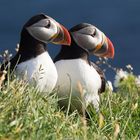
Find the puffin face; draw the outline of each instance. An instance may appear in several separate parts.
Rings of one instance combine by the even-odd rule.
[[[104,57],[113,58],[114,56],[114,48],[112,42],[107,38],[103,32],[102,32],[96,27],[90,24],[86,23],[82,23],[80,24],[79,24],[70,29],[70,32],[72,37],[77,45],[87,51],[91,54],[93,54],[100,57]]]
[[[30,35],[37,40],[43,42],[43,43],[47,43],[51,42],[56,44],[69,45],[70,45],[71,41],[71,39],[68,31],[65,27],[61,25],[52,18],[48,16],[43,14],[38,14],[40,15],[37,15],[33,17],[25,24],[23,28],[27,30]]]

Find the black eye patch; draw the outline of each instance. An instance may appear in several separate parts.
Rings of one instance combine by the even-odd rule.
[[[93,37],[96,35],[96,28],[93,34],[90,35]]]
[[[49,28],[51,24],[49,19],[48,22],[49,23],[45,26],[43,27],[48,28]]]

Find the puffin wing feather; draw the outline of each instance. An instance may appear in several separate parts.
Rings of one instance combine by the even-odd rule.
[[[106,88],[106,80],[105,75],[101,68],[99,68],[96,64],[91,61],[90,62],[90,63],[95,69],[98,73],[100,75],[102,83],[101,81],[101,87],[99,91],[100,94],[104,92]]]

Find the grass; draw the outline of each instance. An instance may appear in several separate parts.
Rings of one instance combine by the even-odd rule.
[[[94,109],[89,107],[91,117],[87,124],[85,123],[85,119],[79,115],[76,111],[70,114],[68,114],[60,110],[57,103],[58,100],[56,95],[57,91],[52,94],[44,96],[40,93],[34,88],[26,84],[21,81],[18,81],[14,78],[6,82],[0,92],[0,140],[35,140],[98,140],[115,140],[119,139],[128,140],[136,140],[140,139],[140,91],[139,87],[135,83],[135,76],[131,74],[127,79],[122,81],[119,86],[115,93],[113,93],[109,90],[102,94],[101,97],[100,111],[97,113]]]

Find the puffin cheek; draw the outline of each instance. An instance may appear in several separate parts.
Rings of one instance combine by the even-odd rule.
[[[82,48],[88,50],[88,51],[94,49],[95,44],[95,40],[92,36],[84,34],[77,34],[73,36],[75,41],[77,44],[78,45]]]
[[[27,30],[32,37],[36,39],[45,43],[48,41],[51,35],[51,32],[47,32],[49,31],[43,27],[31,27],[27,28]]]

